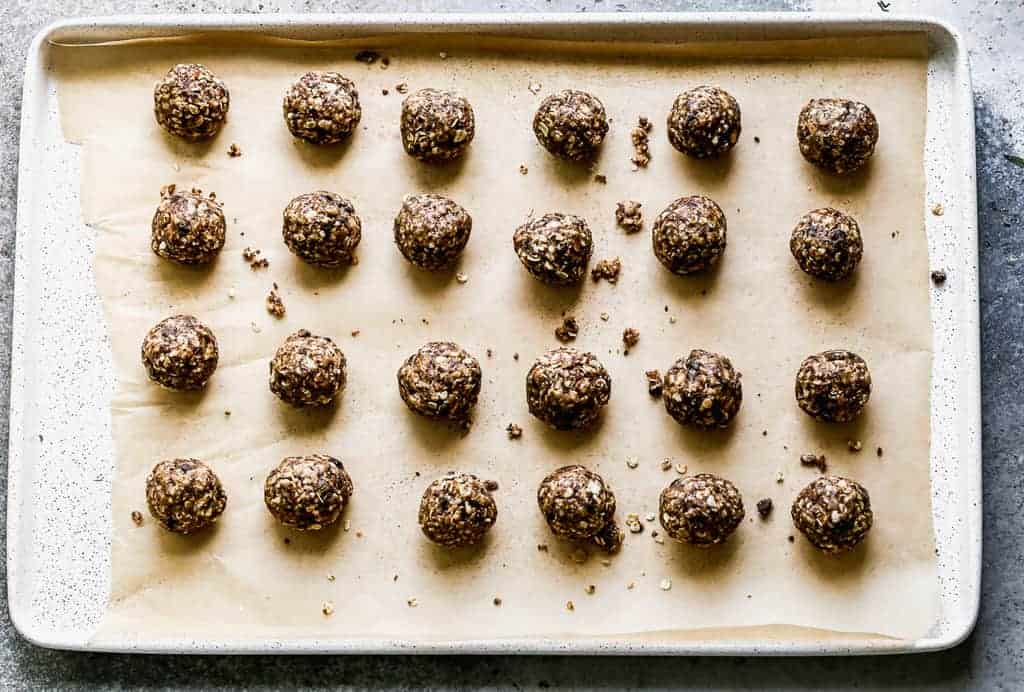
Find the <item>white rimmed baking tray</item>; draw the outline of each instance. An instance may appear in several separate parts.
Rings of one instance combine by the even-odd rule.
[[[90,277],[93,233],[82,225],[79,202],[77,149],[61,138],[54,85],[46,70],[49,42],[96,42],[239,29],[310,40],[403,32],[480,32],[524,37],[678,41],[791,39],[917,31],[929,35],[928,104],[926,150],[927,204],[942,200],[945,215],[925,214],[931,265],[948,269],[947,289],[931,293],[933,344],[931,475],[941,600],[939,621],[927,637],[916,641],[800,641],[720,639],[702,641],[510,639],[440,643],[369,639],[266,641],[257,644],[217,640],[147,642],[144,632],[103,647],[112,650],[183,652],[364,652],[786,654],[844,654],[932,650],[952,646],[967,636],[976,618],[980,585],[981,487],[976,202],[975,198],[973,112],[966,52],[953,29],[931,19],[879,19],[833,15],[717,15],[655,14],[613,15],[448,15],[441,19],[414,16],[276,17],[269,23],[258,17],[131,18],[64,22],[41,32],[28,55],[23,111],[13,343],[8,515],[8,575],[11,618],[20,632],[39,645],[89,650],[91,635],[104,610],[109,588],[111,442],[109,412],[113,372],[101,309]]]

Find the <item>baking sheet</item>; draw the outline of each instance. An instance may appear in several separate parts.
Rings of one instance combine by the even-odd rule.
[[[701,628],[708,637],[738,628],[784,625],[907,638],[921,636],[935,620],[936,591],[928,476],[930,335],[923,209],[924,57],[811,60],[813,45],[799,45],[799,59],[695,61],[668,48],[616,55],[592,46],[569,57],[551,44],[488,45],[450,38],[389,46],[390,69],[354,63],[351,47],[201,40],[55,49],[66,136],[84,143],[83,214],[100,231],[95,272],[111,328],[119,386],[113,409],[116,460],[112,605],[97,641],[133,630],[159,636],[313,637],[378,635],[430,639],[662,634]],[[727,547],[710,552],[650,540],[651,523],[606,567],[595,556],[581,566],[546,532],[532,499],[540,477],[559,464],[580,461],[605,474],[619,498],[620,513],[654,511],[658,491],[673,478],[657,465],[666,455],[696,471],[715,471],[738,482],[751,516]],[[566,308],[584,322],[579,344],[602,357],[616,384],[603,426],[591,435],[560,435],[528,419],[521,380],[534,355],[556,343],[551,331]],[[670,276],[652,258],[648,235],[625,237],[612,223],[615,200],[641,199],[648,219],[675,196],[710,193],[729,215],[730,248],[716,273],[693,281]],[[395,394],[392,372],[420,342],[452,337],[481,358],[486,380],[473,431],[465,439],[410,416]],[[282,455],[321,450],[345,458],[356,485],[349,530],[311,536],[278,531],[262,508],[261,480]],[[833,471],[860,479],[871,490],[877,523],[865,548],[838,560],[819,557],[800,540],[789,544],[788,502],[813,475],[798,466],[800,452],[826,452]],[[588,284],[578,292],[554,292],[534,284],[519,267],[510,246],[511,230],[530,212],[552,209],[580,213],[592,221],[597,257],[621,255],[625,270],[618,286]],[[733,431],[702,436],[681,429],[647,396],[642,371],[667,365],[694,346],[729,354],[745,376],[746,402]],[[151,524],[135,529],[128,515],[141,506],[144,474],[160,457],[187,454],[208,459],[226,483],[230,507],[216,531],[198,541],[168,536]],[[792,142],[795,114],[806,99],[829,91],[871,103],[882,127],[880,147],[867,173],[837,182],[803,164]],[[413,272],[390,245],[390,223],[403,193],[423,189],[446,191],[474,214],[474,234],[460,268],[470,279],[464,286]],[[338,276],[311,270],[292,259],[279,240],[279,211],[293,195],[323,186],[351,196],[365,223],[360,265]],[[216,191],[230,221],[226,251],[211,272],[164,267],[148,251],[148,225],[160,186],[170,181]],[[483,550],[452,554],[427,546],[414,524],[418,498],[427,481],[451,467],[475,471],[500,482],[498,525]],[[471,98],[479,132],[466,162],[447,169],[426,168],[404,156],[397,134],[398,84],[456,86]],[[350,384],[339,410],[320,414],[287,410],[266,391],[266,362],[285,335],[302,326],[338,338],[350,360]],[[193,311],[215,328],[223,358],[210,392],[186,401],[146,384],[136,358],[141,335],[157,319],[177,311]],[[363,128],[348,147],[329,153],[295,144],[280,125],[279,96],[299,71],[337,67],[357,81],[364,104]],[[232,92],[230,124],[212,146],[198,149],[165,139],[149,116],[151,85],[170,63],[204,61],[227,81]],[[814,426],[792,405],[792,374],[805,354],[842,344],[866,356],[877,383],[868,415],[850,429]],[[528,122],[544,93],[569,86],[593,89],[614,121],[598,168],[609,184],[593,183],[592,173],[551,161],[533,141]],[[731,158],[698,165],[675,154],[665,140],[661,120],[677,90],[698,82],[720,83],[736,95],[744,109],[744,136]],[[853,287],[824,289],[801,276],[788,255],[788,231],[801,212],[826,203],[849,209],[865,229],[866,257]],[[630,173],[628,129],[640,113],[655,121],[650,169]],[[261,307],[272,280],[280,285],[289,314],[277,323]],[[272,264],[253,274],[239,257],[246,244],[262,248]],[[754,519],[753,503],[762,496],[774,497],[778,511],[768,523]],[[618,352],[624,326],[640,328],[641,344],[627,357]],[[527,430],[522,440],[507,441],[503,427],[514,420]],[[922,43],[901,41],[901,55],[923,55]],[[863,440],[867,453],[845,451],[851,437]],[[226,157],[231,141],[243,147],[241,159]],[[337,606],[331,618],[320,613],[327,599]],[[640,457],[639,469],[625,467],[629,455]]]

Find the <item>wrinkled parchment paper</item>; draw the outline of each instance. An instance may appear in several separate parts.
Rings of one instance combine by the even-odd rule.
[[[322,45],[220,36],[54,49],[65,136],[83,145],[83,218],[100,231],[94,271],[109,323],[118,383],[112,411],[116,449],[112,594],[98,638],[253,640],[377,636],[440,641],[512,637],[744,638],[919,637],[936,619],[937,592],[929,485],[930,330],[923,192],[925,61],[921,38],[760,44],[757,60],[729,47],[599,47],[449,36]],[[535,489],[545,473],[562,464],[580,462],[603,474],[618,497],[619,515],[655,513],[659,491],[677,475],[659,467],[664,457],[695,472],[716,472],[737,482],[748,516],[728,545],[707,551],[651,540],[658,523],[647,523],[606,566],[597,552],[577,565],[572,546],[550,536],[536,508]],[[586,435],[550,431],[527,414],[524,374],[540,351],[558,345],[552,333],[565,310],[583,324],[576,346],[595,351],[613,376],[613,395],[600,428]],[[407,354],[429,339],[454,339],[481,359],[485,380],[472,431],[465,437],[408,413],[398,395],[394,373]],[[715,434],[682,429],[647,392],[644,370],[662,369],[696,346],[726,353],[743,374],[745,401],[733,428]],[[263,506],[262,480],[282,456],[326,452],[344,459],[356,486],[344,528],[299,534],[276,526]],[[622,257],[622,280],[554,291],[529,278],[513,254],[511,233],[525,218],[553,209],[587,217],[595,234],[595,258]],[[876,525],[862,548],[838,559],[820,555],[793,529],[788,513],[794,495],[818,473],[798,463],[804,452],[825,453],[830,471],[858,479],[871,491]],[[845,180],[820,174],[800,158],[794,136],[797,112],[809,98],[834,95],[863,100],[877,113],[882,135],[868,169]],[[148,518],[136,528],[129,514],[144,509],[144,478],[158,460],[176,456],[202,457],[221,475],[229,504],[216,529],[190,538],[169,535]],[[281,211],[294,195],[319,188],[351,197],[364,223],[359,265],[341,273],[312,269],[290,256],[280,239]],[[474,233],[459,267],[469,281],[416,271],[395,250],[390,226],[404,194],[416,191],[447,193],[472,212]],[[427,483],[451,468],[498,480],[499,519],[485,546],[452,552],[429,545],[415,525],[419,498]],[[149,226],[162,184],[216,191],[228,219],[228,243],[209,270],[183,269],[158,259],[149,249]],[[400,85],[458,88],[474,105],[478,132],[466,160],[446,167],[423,166],[404,154],[399,140]],[[338,407],[324,411],[290,410],[267,391],[267,362],[285,336],[301,327],[335,338],[349,358],[349,383]],[[706,277],[680,278],[662,269],[650,249],[649,223],[670,200],[694,192],[713,196],[728,215],[729,246],[719,267]],[[175,62],[204,62],[229,84],[231,122],[211,144],[186,144],[165,136],[151,117],[152,84]],[[221,365],[206,392],[196,395],[168,393],[149,383],[139,361],[140,340],[152,323],[182,311],[209,323],[221,343]],[[280,116],[283,91],[307,69],[338,69],[357,83],[363,106],[362,126],[347,145],[321,150],[291,139]],[[867,358],[876,387],[865,415],[851,425],[822,426],[800,412],[793,399],[793,376],[804,355],[834,347],[850,348]],[[670,149],[663,122],[676,92],[699,83],[721,84],[739,99],[744,131],[732,155],[712,163],[691,161]],[[553,161],[535,142],[529,122],[544,95],[567,86],[590,90],[603,100],[613,124],[595,169]],[[860,221],[866,254],[855,281],[835,287],[813,281],[799,271],[787,250],[790,231],[801,213],[826,204],[846,209]],[[641,114],[653,120],[650,168],[632,173],[630,130]],[[614,225],[616,201],[642,201],[646,228],[630,237]],[[388,69],[352,60],[356,48],[376,47],[391,58]],[[276,281],[288,312],[276,321],[262,304]],[[271,266],[254,272],[241,259],[246,245],[261,249]],[[640,329],[640,344],[624,356],[620,336],[626,326]],[[765,496],[776,502],[772,517],[761,521],[753,505]],[[525,428],[521,440],[507,439],[509,422]],[[860,454],[847,450],[848,439],[864,443]],[[231,142],[244,154],[227,157]]]

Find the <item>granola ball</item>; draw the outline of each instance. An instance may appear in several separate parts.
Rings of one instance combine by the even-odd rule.
[[[166,529],[174,533],[191,534],[213,524],[224,511],[226,504],[226,494],[217,475],[204,463],[195,459],[174,459],[162,461],[153,468],[146,480],[146,500],[150,514]]]
[[[533,130],[540,144],[551,154],[567,160],[580,160],[594,157],[609,129],[608,121],[603,103],[594,96],[586,92],[568,89],[548,96],[541,103],[534,117]]]
[[[428,342],[406,360],[397,372],[399,392],[403,400],[412,411],[429,418],[460,422],[468,421],[481,389],[482,371],[478,360],[453,342]]]
[[[826,207],[808,212],[799,221],[792,233],[790,244],[791,252],[801,269],[809,275],[828,281],[839,281],[851,275],[856,268],[863,254],[863,244],[858,224],[854,218],[838,210]]]
[[[544,283],[555,286],[563,286],[577,283],[584,279],[592,252],[592,234],[585,220],[576,216],[558,213],[548,213],[541,217],[531,220],[517,228],[513,237],[514,248],[520,260],[529,273]]]
[[[540,510],[553,533],[557,536],[574,540],[584,540],[591,539],[606,531],[609,524],[614,525],[616,502],[614,494],[601,476],[580,465],[569,465],[557,469],[544,478],[539,487],[537,497]]]
[[[723,89],[713,86],[699,86],[677,95],[667,118],[667,131],[670,142],[678,151],[698,159],[717,157],[735,146],[741,131],[741,115],[739,105],[735,98]]]
[[[187,265],[208,264],[216,258],[225,243],[226,223],[221,203],[216,201],[215,195],[204,196],[200,190],[178,191],[174,185],[168,185],[161,189],[161,199],[151,222],[151,249],[157,256]]]
[[[457,158],[464,154],[475,134],[475,119],[473,109],[466,98],[454,92],[429,88],[424,88],[408,96],[403,100],[400,123],[402,142],[407,153],[417,159],[426,162],[443,162]]]
[[[693,426],[700,429],[726,428],[739,411],[742,401],[741,373],[735,370],[729,358],[719,354],[695,348],[686,358],[679,358],[664,375],[663,398],[667,413],[680,424]]]
[[[799,493],[791,508],[791,514],[794,524],[815,547],[827,553],[835,554],[852,549],[865,538],[873,523],[873,515],[867,490],[856,481],[836,476],[822,476],[814,480]]]
[[[526,382],[527,403],[531,414],[558,430],[573,430],[589,428],[596,420],[602,408],[609,402],[611,391],[611,378],[603,365],[593,353],[585,352],[569,347],[561,347],[546,352],[539,357],[527,373]]]
[[[824,170],[838,174],[850,173],[862,167],[873,154],[879,136],[878,121],[867,105],[847,99],[825,98],[810,100],[800,112],[797,128],[797,137],[801,153],[806,160]]]
[[[154,114],[159,125],[172,134],[190,141],[204,140],[215,136],[225,123],[229,107],[229,94],[224,82],[219,79],[205,66],[198,64],[177,64],[156,85],[154,89]]]
[[[308,330],[302,329],[288,337],[275,354],[269,365],[269,384],[271,391],[283,401],[296,407],[329,405],[346,385],[346,358],[342,351],[330,338],[312,335]]]
[[[325,71],[313,71],[303,74],[286,92],[283,103],[283,113],[288,129],[294,137],[319,145],[335,144],[349,137],[358,125],[361,117],[361,109],[358,92],[353,82],[337,72]]]
[[[419,526],[428,539],[442,546],[459,547],[471,545],[480,541],[496,522],[497,507],[491,492],[494,484],[483,481],[473,474],[450,472],[441,478],[432,482],[426,489],[422,497],[418,517]]]
[[[353,484],[341,461],[328,455],[314,454],[312,455],[287,457],[267,475],[264,488],[264,498],[267,508],[273,517],[285,526],[300,530],[319,530],[337,521],[353,492]]]
[[[723,543],[736,529],[745,516],[741,495],[735,485],[726,479],[710,474],[697,474],[676,479],[661,492],[659,503],[659,516],[661,525],[669,536],[678,541],[702,547]]]
[[[860,414],[871,395],[871,377],[866,363],[861,356],[846,350],[829,350],[807,357],[801,364],[796,376],[795,391],[798,404],[803,411],[819,421],[843,423],[851,421]]]
[[[394,222],[394,239],[403,256],[414,265],[427,270],[440,270],[454,264],[468,242],[472,227],[472,218],[464,208],[448,198],[434,194],[412,194],[405,197],[401,208]]]
[[[361,221],[350,201],[333,192],[319,191],[300,195],[291,200],[283,212],[283,239],[290,251],[309,264],[323,268],[335,268],[356,263],[355,251],[361,239]]]
[[[192,315],[175,315],[162,320],[149,330],[142,341],[141,358],[150,380],[170,389],[182,391],[202,389],[216,370],[219,357],[218,343],[212,331]]]
[[[675,274],[684,275],[709,269],[719,258],[726,248],[726,217],[719,205],[708,197],[696,195],[677,199],[659,214],[654,223],[652,235],[654,254],[664,266]]]

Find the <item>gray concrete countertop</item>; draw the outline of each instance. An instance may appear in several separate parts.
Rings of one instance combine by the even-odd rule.
[[[1024,392],[1017,381],[1024,352],[1024,196],[1024,169],[1009,160],[1006,155],[1024,156],[1024,2],[1017,0],[956,1],[888,0],[889,14],[927,13],[945,17],[962,29],[971,49],[976,108],[981,278],[985,540],[982,608],[977,630],[967,642],[948,652],[912,656],[835,659],[748,659],[504,657],[175,657],[84,654],[43,650],[20,639],[6,612],[6,577],[0,581],[0,689],[172,689],[190,687],[287,688],[457,688],[478,687],[528,689],[553,687],[731,689],[1024,689],[1024,525],[1021,521],[1024,490]],[[38,0],[0,0],[0,25],[6,34],[0,45],[0,375],[0,496],[6,498],[7,406],[20,105],[25,56],[31,37],[50,21],[67,16],[137,13],[238,12],[466,11],[811,10],[878,13],[884,10],[875,0],[781,0],[736,2],[705,0],[269,0]]]

